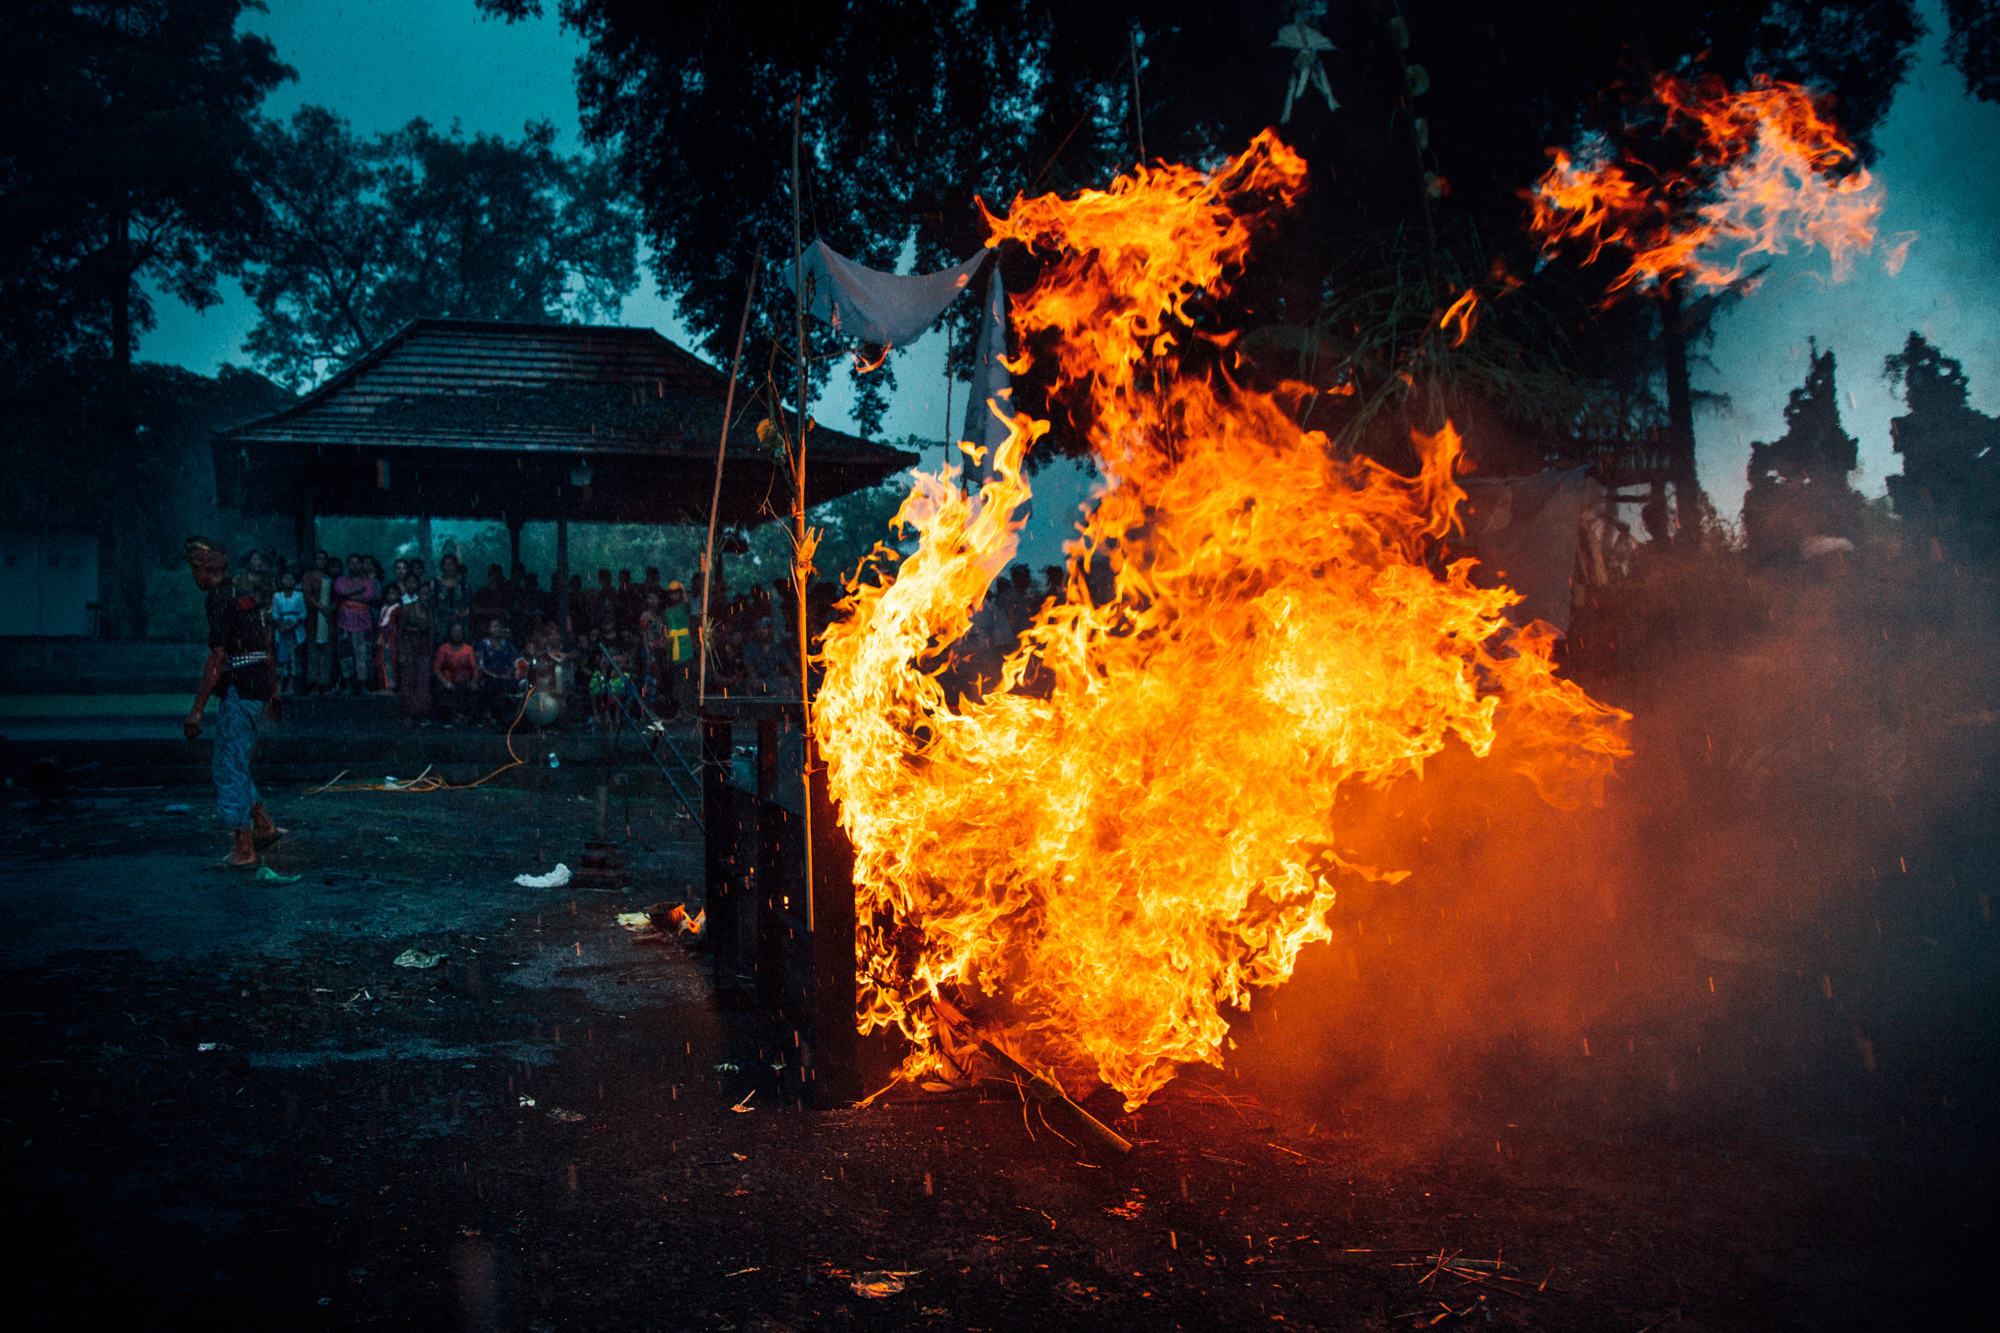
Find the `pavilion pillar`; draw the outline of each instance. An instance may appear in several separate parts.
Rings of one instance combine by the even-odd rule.
[[[503,513],[503,520],[508,530],[510,545],[510,559],[508,567],[508,577],[512,580],[515,570],[521,566],[521,540],[524,518],[510,511]]]
[[[316,498],[313,487],[309,484],[303,488],[301,504],[296,521],[295,548],[302,563],[309,562],[317,549],[315,504]]]
[[[570,612],[569,591],[568,532],[568,486],[559,483],[556,488],[557,500],[556,537],[555,600],[558,628],[565,644],[569,643],[569,618]]]
[[[428,514],[420,514],[418,522],[417,550],[415,555],[423,561],[427,578],[433,576],[434,566],[431,558],[432,536],[432,523]]]

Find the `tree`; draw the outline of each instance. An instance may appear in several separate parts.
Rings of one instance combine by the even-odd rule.
[[[1546,166],[1546,150],[1588,132],[1621,133],[1653,70],[1703,71],[1737,87],[1759,74],[1808,82],[1828,92],[1862,151],[1906,66],[1917,29],[1912,0],[1604,4],[1376,0],[1340,6],[1285,1],[1226,7],[1192,0],[1084,0],[1058,8],[1017,0],[939,8],[902,0],[857,0],[817,7],[755,2],[688,13],[620,0],[561,0],[561,15],[589,44],[578,73],[587,134],[616,146],[641,206],[660,281],[711,354],[725,356],[756,236],[786,241],[766,247],[782,266],[790,237],[790,180],[784,166],[795,97],[800,99],[808,165],[803,193],[810,232],[865,262],[886,266],[913,240],[917,266],[931,269],[971,254],[985,239],[974,198],[1002,207],[1016,193],[1098,186],[1140,156],[1215,162],[1279,118],[1298,50],[1272,47],[1281,26],[1309,21],[1333,46],[1319,54],[1339,110],[1312,93],[1296,102],[1282,135],[1309,160],[1313,189],[1207,320],[1244,329],[1276,323],[1333,346],[1427,356],[1443,376],[1443,394],[1416,393],[1413,416],[1451,399],[1454,412],[1497,385],[1486,412],[1498,436],[1546,435],[1545,422],[1508,417],[1516,404],[1539,405],[1550,368],[1576,373],[1612,349],[1643,345],[1618,327],[1653,315],[1599,309],[1607,274],[1541,261],[1523,231],[1522,193]],[[1536,308],[1516,322],[1500,304],[1455,357],[1403,335],[1401,326],[1428,327],[1497,259],[1522,289],[1494,280],[1486,294]],[[761,364],[788,329],[788,283],[769,281],[751,364]],[[1017,402],[1059,423],[1044,447],[1081,448],[1032,378],[1017,382]],[[1036,258],[1008,247],[1000,259],[1010,290],[1034,280]],[[1358,307],[1392,311],[1394,327],[1329,328]],[[1362,360],[1348,369],[1392,386],[1411,366]],[[540,0],[477,0],[483,10],[512,18],[542,11]],[[1679,369],[1698,330],[1673,322],[1669,364]],[[1675,389],[1672,415],[1691,447],[1691,395]],[[969,309],[956,312],[959,372],[967,370]],[[1397,265],[1355,274],[1352,257],[1365,250]],[[1395,287],[1392,302],[1365,297]]]
[[[294,73],[278,61],[268,39],[235,31],[244,11],[263,7],[252,0],[18,0],[0,9],[0,44],[10,62],[0,117],[0,357],[15,375],[72,355],[107,356],[121,377],[130,367],[136,334],[152,326],[151,308],[138,280],[145,276],[197,310],[219,301],[218,278],[239,271],[260,220],[252,181],[256,151],[251,118],[267,92]]]
[[[289,405],[293,397],[258,374],[226,366],[213,379],[176,366],[139,362],[122,378],[105,358],[80,358],[43,367],[19,392],[0,396],[0,507],[15,523],[98,533],[111,557],[102,564],[103,634],[144,638],[153,630],[151,593],[180,561],[182,539],[191,531],[204,532],[241,549],[240,540],[254,534],[240,515],[216,510],[211,443],[214,432]],[[110,407],[121,378],[129,391],[130,448],[122,446],[127,420]]]
[[[248,289],[261,317],[245,345],[261,365],[286,384],[308,388],[413,317],[430,316],[548,322],[609,317],[636,284],[636,222],[608,160],[557,154],[551,124],[529,123],[518,142],[487,135],[439,134],[421,118],[394,132],[363,141],[333,111],[308,105],[285,124],[265,123],[258,134],[269,166],[258,187],[271,219]]]
[[[1947,357],[1912,330],[1902,352],[1885,357],[1884,379],[1902,390],[1909,412],[1891,421],[1892,448],[1904,458],[1902,473],[1887,478],[1889,493],[1898,514],[1913,522],[1950,534],[1976,535],[1981,544],[1989,543],[2000,524],[2000,422],[1969,407],[1969,382],[1959,361]]]
[[[2000,0],[1944,0],[1949,30],[1946,43],[1946,56],[1964,77],[1968,92],[1988,102],[2000,101]]]
[[[146,571],[158,533],[146,525],[144,488],[156,480],[157,450],[140,428],[156,424],[160,377],[134,373],[136,338],[153,324],[144,278],[197,309],[216,303],[220,278],[241,271],[262,221],[252,182],[256,157],[252,118],[267,92],[292,75],[266,39],[236,30],[253,0],[20,0],[0,8],[0,45],[10,64],[0,87],[0,411],[13,429],[7,447],[24,449],[27,487],[57,468],[57,491],[22,497],[98,529],[105,540],[112,625],[144,634]]]
[[[1846,480],[1858,465],[1858,443],[1840,426],[1834,351],[1820,353],[1813,342],[1804,386],[1792,391],[1785,411],[1786,435],[1771,443],[1753,442],[1743,514],[1748,548],[1754,560],[1767,561],[1798,557],[1808,537],[1857,538],[1861,532],[1863,501]]]

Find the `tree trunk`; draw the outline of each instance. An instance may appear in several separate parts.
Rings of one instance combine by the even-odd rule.
[[[111,434],[109,458],[131,458],[137,450],[136,412],[133,400],[132,262],[129,211],[121,207],[113,219],[111,284],[108,294],[111,304],[111,398],[108,417]],[[116,531],[110,535],[115,582],[122,605],[121,628],[126,637],[145,638],[149,625],[146,589],[149,560],[146,543],[131,512],[138,497],[129,495],[117,508]]]
[[[1703,505],[1697,474],[1691,386],[1687,357],[1687,323],[1677,283],[1662,288],[1662,344],[1668,415],[1667,437],[1669,472],[1675,495],[1676,540],[1692,542],[1700,539]]]

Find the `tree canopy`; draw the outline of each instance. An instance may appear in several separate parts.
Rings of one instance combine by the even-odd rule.
[[[411,318],[430,316],[545,322],[609,318],[637,283],[636,222],[609,162],[590,155],[564,156],[554,150],[554,129],[546,122],[529,123],[518,141],[487,135],[440,134],[420,118],[397,131],[362,139],[331,109],[307,105],[285,123],[265,123],[258,134],[266,165],[258,188],[267,216],[254,271],[246,286],[261,316],[246,345],[257,362],[287,385],[309,387]]]
[[[1884,378],[1903,393],[1909,413],[1891,421],[1892,448],[1903,457],[1902,473],[1886,478],[1890,495],[1899,515],[1951,535],[1972,537],[1991,555],[1993,538],[2000,527],[2000,423],[1969,406],[1969,381],[1959,361],[1945,355],[1915,331],[1910,332],[1903,350],[1884,359]]]
[[[1098,186],[1140,156],[1214,163],[1282,116],[1302,49],[1273,44],[1287,24],[1310,23],[1332,47],[1317,52],[1336,110],[1310,81],[1280,132],[1309,160],[1313,189],[1215,316],[1245,325],[1326,326],[1329,308],[1353,315],[1358,293],[1396,287],[1391,299],[1360,306],[1421,325],[1449,305],[1453,273],[1473,279],[1499,260],[1528,286],[1489,317],[1443,377],[1491,400],[1497,418],[1542,404],[1552,368],[1648,383],[1618,322],[1638,317],[1598,309],[1607,275],[1541,259],[1523,230],[1523,192],[1547,164],[1547,150],[1589,133],[1621,134],[1656,71],[1709,75],[1738,87],[1761,75],[1804,82],[1824,92],[1865,158],[1920,31],[1912,0],[1605,4],[1373,0],[1353,5],[1086,0],[1057,9],[1020,0],[972,0],[944,7],[886,0],[815,6],[763,2],[672,12],[631,0],[561,0],[560,14],[589,44],[577,75],[587,134],[615,148],[638,199],[660,282],[712,356],[726,356],[758,239],[783,263],[792,227],[788,152],[797,97],[807,163],[803,203],[808,233],[867,263],[890,267],[909,243],[922,270],[963,258],[984,242],[975,197],[1002,208],[1015,194]],[[786,327],[787,284],[771,281],[751,363],[761,365]],[[1413,345],[1379,325],[1337,332],[1336,356]],[[477,0],[483,10],[511,18],[542,11],[541,0]],[[1002,253],[1009,288],[1033,280],[1032,256]],[[1361,356],[1346,369],[1361,380],[1405,371]],[[969,338],[958,337],[958,366],[966,368]]]
[[[1854,538],[1860,535],[1862,499],[1847,483],[1858,464],[1858,442],[1843,430],[1839,414],[1835,355],[1831,348],[1822,352],[1813,344],[1804,385],[1791,391],[1784,413],[1787,432],[1773,443],[1752,443],[1744,511],[1746,541],[1753,559],[1798,558],[1803,541],[1816,536]]]
[[[267,39],[235,30],[243,11],[263,7],[249,0],[17,0],[0,8],[0,44],[10,67],[0,86],[0,360],[16,378],[71,355],[104,356],[128,365],[136,333],[152,326],[151,308],[138,279],[145,276],[198,310],[218,301],[218,279],[241,271],[256,231],[254,112],[268,91],[292,76]]]

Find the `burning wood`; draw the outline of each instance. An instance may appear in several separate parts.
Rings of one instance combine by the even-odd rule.
[[[1624,749],[1624,718],[1554,674],[1550,633],[1498,637],[1512,593],[1474,588],[1465,563],[1434,573],[1435,544],[1453,527],[1459,441],[1449,426],[1415,442],[1423,464],[1415,478],[1333,455],[1325,435],[1301,430],[1276,399],[1175,370],[1174,347],[1191,334],[1196,294],[1220,294],[1247,254],[1261,211],[1286,206],[1304,187],[1304,162],[1268,134],[1217,173],[1154,166],[1073,199],[1020,199],[991,229],[1051,257],[1043,279],[1016,307],[1020,335],[1052,351],[1109,480],[1073,546],[1068,596],[1041,608],[991,694],[952,704],[925,663],[967,633],[990,581],[1012,556],[1028,489],[1022,459],[1048,424],[1017,415],[982,492],[966,498],[947,474],[919,475],[899,518],[921,534],[915,554],[851,586],[846,619],[828,632],[814,725],[855,858],[859,1010],[863,1031],[895,1026],[915,1044],[903,1075],[952,1077],[952,1038],[926,996],[1007,992],[1024,1055],[1076,1078],[1102,1078],[1137,1108],[1189,1061],[1221,1062],[1231,1007],[1288,978],[1304,945],[1329,937],[1325,916],[1344,875],[1395,883],[1402,873],[1365,866],[1337,806],[1352,790],[1414,775],[1451,741],[1503,761],[1561,804],[1585,799]],[[1091,597],[1084,573],[1097,560],[1115,573],[1111,597]],[[1032,667],[1038,688],[1016,693]]]
[[[1072,1123],[1094,1142],[1122,1156],[1131,1152],[1131,1143],[1094,1117],[1072,1100],[1051,1077],[1036,1073],[988,1040],[981,1040],[979,1049],[991,1060],[1022,1080],[1027,1095],[1045,1107],[1053,1107],[1064,1113]]]

